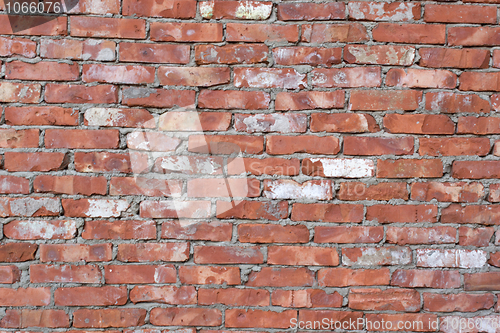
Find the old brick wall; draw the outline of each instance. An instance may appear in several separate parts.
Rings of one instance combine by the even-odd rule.
[[[0,128],[0,214],[2,221],[0,252],[0,327],[4,330],[53,331],[84,330],[209,332],[236,331],[280,332],[290,327],[290,320],[389,321],[395,331],[398,321],[423,321],[424,327],[399,331],[499,332],[500,244],[500,159],[500,70],[500,28],[498,24],[498,0],[372,2],[137,0],[81,0],[75,8],[48,23],[13,33],[2,3],[0,19],[0,98],[2,114]],[[476,318],[467,328],[451,327],[449,319]]]

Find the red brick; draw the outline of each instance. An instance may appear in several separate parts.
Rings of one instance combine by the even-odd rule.
[[[7,125],[44,125],[67,126],[74,126],[78,125],[79,120],[77,111],[70,108],[66,108],[45,106],[33,106],[29,107],[5,107],[5,121]]]
[[[335,266],[339,265],[339,256],[337,250],[333,248],[313,247],[299,246],[268,246],[268,254],[267,263],[277,265],[310,266],[314,265],[325,266]]]
[[[374,41],[383,42],[405,43],[414,44],[444,44],[446,37],[446,30],[445,25],[433,24],[409,24],[387,23],[380,23],[372,31]]]
[[[345,3],[335,2],[333,3],[281,3],[277,5],[278,13],[278,19],[283,21],[296,20],[302,21],[325,20],[340,20],[345,19]]]
[[[40,244],[40,261],[43,262],[53,261],[60,262],[77,262],[82,260],[87,261],[110,261],[112,258],[112,244],[108,243],[103,243],[99,244],[90,245],[84,244]]]
[[[368,331],[381,331],[380,325],[383,323],[384,330],[391,331],[400,331],[402,327],[408,327],[408,330],[420,332],[427,332],[434,331],[438,322],[438,317],[433,314],[422,313],[414,314],[409,313],[401,314],[366,314],[366,327]]]
[[[371,269],[359,269],[337,268],[326,268],[318,270],[318,282],[320,286],[333,287],[359,286],[388,285],[390,280],[391,275],[389,269],[385,268]]]
[[[264,142],[263,137],[240,135],[191,135],[189,138],[188,151],[197,153],[224,154],[232,154],[241,152],[248,154],[261,154],[263,151]]]
[[[254,287],[260,287],[264,286],[273,287],[297,287],[312,286],[314,283],[314,272],[306,268],[286,268],[266,267],[262,267],[260,271],[252,271],[248,277],[248,281],[245,286]]]
[[[125,286],[121,287],[104,286],[102,287],[82,287],[60,288],[56,289],[54,293],[55,306],[99,306],[124,305],[127,301],[127,289]]]
[[[320,43],[333,43],[337,42],[341,43],[360,42],[368,41],[369,39],[366,29],[362,24],[356,23],[349,23],[345,24],[310,24],[302,25],[302,35],[301,42]]]
[[[127,262],[136,262],[159,261],[186,261],[189,257],[189,243],[142,243],[138,244],[119,244],[118,247],[117,260]]]
[[[338,87],[342,88],[365,87],[381,87],[381,67],[350,67],[348,68],[344,68],[314,69],[311,73],[311,82],[314,87],[331,88]]]
[[[384,116],[383,123],[386,130],[391,133],[423,134],[455,134],[455,123],[446,115],[409,114],[402,115],[398,114],[388,114]]]
[[[144,218],[206,218],[211,215],[210,210],[211,205],[209,201],[178,201],[174,202],[170,201],[142,201],[140,205],[140,216]]]
[[[464,293],[456,294],[443,294],[423,293],[423,298],[424,304],[423,309],[427,311],[438,312],[475,312],[481,310],[490,309],[494,304],[494,298],[493,294],[468,294]]]
[[[449,92],[442,92],[434,93],[426,93],[426,110],[436,111],[446,113],[458,113],[462,112],[473,113],[486,113],[490,112],[490,104],[489,102],[474,94],[457,94]]]
[[[500,50],[493,50],[493,67],[500,68]],[[488,56],[489,54],[489,49],[488,51]]]
[[[462,117],[458,118],[457,133],[462,134],[472,134],[479,135],[496,134],[500,133],[499,127],[500,123],[500,119],[496,117],[477,117],[470,116],[466,117]]]
[[[459,245],[463,246],[467,246],[486,247],[490,244],[490,240],[491,240],[494,233],[494,228],[474,228],[476,229],[465,227],[461,227],[457,230],[459,230]]]
[[[126,16],[153,17],[160,17],[182,19],[194,18],[196,14],[196,0],[170,0],[160,3],[150,0],[145,1],[143,0],[124,0],[123,5],[122,14]]]
[[[416,251],[417,267],[436,267],[459,268],[481,268],[486,264],[487,258],[487,253],[483,251],[479,250],[451,249],[417,249]]]
[[[112,61],[116,59],[115,51],[116,45],[114,41],[89,39],[85,40],[57,39],[42,39],[40,42],[40,56],[43,58],[62,59],[83,60]]]
[[[35,259],[35,253],[39,245],[27,243],[5,243],[0,245],[0,262],[23,262],[33,260]]]
[[[22,309],[20,310],[7,310],[5,315],[0,322],[0,326],[4,328],[16,328],[39,327],[45,327],[56,328],[69,327],[70,325],[69,317],[64,310],[36,310]]]
[[[344,138],[344,155],[361,155],[365,156],[370,155],[409,155],[413,154],[414,145],[414,141],[413,137],[389,138],[382,138],[360,137],[348,136]]]
[[[131,173],[131,163],[129,154],[101,152],[76,152],[74,155],[74,160],[75,170],[79,172],[112,172]]]
[[[45,101],[48,103],[79,103],[77,104],[88,103],[98,104],[105,103],[116,103],[118,100],[118,91],[115,85],[102,85],[92,86],[76,85],[54,84],[47,84],[45,87]]]
[[[140,195],[160,197],[164,196],[177,197],[181,196],[183,182],[176,180],[170,180],[141,177],[112,177],[109,186],[110,186],[109,195]]]
[[[55,265],[34,264],[29,267],[30,283],[100,283],[102,279],[102,275],[99,267],[87,264],[85,265]]]
[[[267,88],[295,89],[299,89],[307,87],[307,79],[305,74],[301,74],[292,68],[234,68],[234,83],[235,87]]]
[[[452,177],[460,179],[491,179],[500,178],[500,161],[454,161],[452,167]]]
[[[498,290],[499,286],[499,281],[500,281],[498,272],[486,272],[482,273],[464,274],[464,290],[469,291],[494,291]]]
[[[471,156],[475,155],[484,156],[488,154],[490,150],[490,140],[486,138],[420,138],[419,150],[418,151],[421,156],[457,156],[462,155]]]
[[[315,228],[314,243],[336,243],[340,244],[359,243],[379,243],[383,238],[384,232],[383,227],[348,226],[350,227],[336,226],[331,227],[327,226],[319,226]]]
[[[488,264],[493,266],[498,267],[500,266],[500,252],[492,252],[491,254],[490,252],[490,257],[488,261]]]
[[[344,223],[342,222],[351,223],[360,223],[363,219],[363,205],[337,204],[324,204],[320,203],[314,204],[310,204],[294,203],[292,209],[292,215],[291,217],[292,221],[304,221],[327,222]]]
[[[118,148],[119,136],[118,130],[71,130],[47,129],[45,135],[45,146],[48,148],[79,148],[83,149],[94,148]]]
[[[300,159],[294,159],[268,158],[263,159],[253,158],[242,158],[242,160],[237,163],[231,163],[227,165],[228,174],[234,174],[234,175],[250,173],[256,175],[261,175],[265,174],[274,175],[298,175],[300,172]]]
[[[307,243],[309,240],[309,232],[306,226],[302,225],[287,225],[283,226],[278,224],[240,224],[238,227],[238,238],[239,242],[243,243],[247,242],[252,243]]]
[[[184,221],[167,221],[162,223],[161,236],[163,238],[172,239],[195,240],[220,241],[230,241],[232,234],[232,224],[228,223],[222,223],[217,221],[211,222],[200,222]]]
[[[60,16],[49,20],[45,17],[39,16],[22,15],[11,17],[7,15],[0,15],[0,34],[5,35],[22,35],[45,36],[63,36],[67,35],[67,16]]]
[[[246,178],[210,179],[192,179],[187,182],[187,193],[189,197],[256,197],[260,195],[260,181],[252,178],[244,179]]]
[[[379,45],[346,45],[344,49],[344,60],[349,63],[362,64],[387,65],[408,66],[412,65],[415,57],[415,48],[410,46]]]
[[[386,76],[386,86],[390,86],[414,88],[433,88],[452,89],[456,87],[457,83],[457,77],[453,72],[446,70],[411,69],[390,68]]]
[[[73,81],[78,79],[79,75],[78,64],[70,64],[54,62],[49,62],[27,63],[20,61],[14,61],[6,63],[5,72],[5,79],[31,80],[54,81]]]
[[[290,179],[280,179],[278,180],[264,180],[264,190],[263,194],[266,198],[273,199],[292,199],[331,200],[333,196],[332,193],[332,183],[328,180],[311,180],[300,183]]]
[[[164,41],[187,42],[221,42],[223,38],[223,28],[221,23],[195,23],[153,22],[150,26],[150,39],[154,41]],[[143,6],[142,2],[140,6]]]
[[[198,104],[199,108],[216,109],[245,109],[254,110],[267,109],[270,101],[270,97],[268,93],[257,91],[210,90],[203,90],[199,93],[198,100]]]
[[[418,291],[410,289],[388,289],[384,290],[378,289],[358,289],[352,288],[348,294],[349,308],[358,310],[393,311],[418,312],[420,308],[420,303],[421,299]]]
[[[460,280],[460,273],[457,271],[429,270],[415,269],[407,269],[409,270],[398,269],[393,273],[391,281],[391,286],[408,287],[419,287],[443,289],[454,288],[460,288],[461,283]]]
[[[236,114],[234,117],[234,126],[237,132],[238,131],[250,133],[261,132],[297,133],[304,133],[307,129],[307,115],[299,113],[274,113],[272,114]]]
[[[89,199],[62,199],[62,204],[65,216],[74,217],[118,217],[129,208],[129,203],[125,200]]]
[[[421,13],[421,5],[417,3],[395,2],[391,3],[369,2],[349,2],[348,7],[349,15],[350,19],[369,21],[404,21],[417,20],[421,18],[420,11]]]
[[[463,49],[441,48],[420,48],[419,51],[420,58],[419,65],[425,67],[442,68],[440,67],[463,68],[487,68],[489,65],[490,55],[490,51],[486,49]]]
[[[339,139],[331,136],[325,136],[323,137],[311,135],[290,136],[276,135],[266,136],[266,150],[269,155],[287,155],[297,153],[322,154],[337,154],[340,150]]]
[[[448,34],[448,44],[451,46],[461,45],[466,46],[495,46],[500,45],[500,27],[465,27],[459,26],[457,27],[449,27]]]
[[[133,39],[142,39],[146,38],[146,25],[144,20],[140,19],[112,18],[81,16],[71,16],[70,23],[71,36],[82,37],[122,38]]]
[[[500,184],[491,184],[489,188],[489,192],[488,201],[493,202],[500,202]]]
[[[107,108],[90,108],[85,111],[84,118],[84,124],[88,126],[117,127],[128,127],[151,128],[155,128],[156,126],[153,116],[146,109],[129,109]]]
[[[290,327],[291,320],[297,317],[297,310],[287,310],[280,312],[276,312],[261,310],[228,309],[225,313],[225,326],[229,328],[239,327],[250,328],[258,327],[267,328],[279,328],[286,329]]]
[[[442,210],[441,222],[445,223],[478,224],[491,225],[500,224],[500,211],[497,206],[491,205],[484,205],[480,206],[476,205],[468,206],[462,206],[457,204],[453,204],[443,209]]]
[[[222,316],[221,311],[217,309],[199,308],[185,308],[155,308],[151,310],[150,319],[151,324],[158,326],[219,326],[222,322]]]
[[[177,273],[175,267],[172,265],[106,265],[104,269],[105,280],[107,284],[128,284],[175,283],[177,280]]]
[[[230,71],[228,67],[168,67],[160,66],[158,70],[158,77],[161,85],[176,86],[191,86],[195,87],[198,86],[207,87],[229,83],[230,79]]]
[[[226,41],[231,42],[297,42],[299,37],[299,30],[297,25],[260,24],[251,24],[227,23],[226,28]]]
[[[256,264],[263,263],[264,259],[262,251],[260,247],[251,247],[229,246],[194,246],[194,262],[198,264]]]
[[[325,310],[300,310],[299,313],[298,322],[306,323],[311,322],[310,326],[314,326],[314,322],[322,323],[321,322],[323,318],[327,318],[332,321],[327,321],[328,325],[333,329],[337,324],[337,327],[349,327],[350,323],[354,323],[354,326],[350,326],[356,328],[357,326],[357,322],[361,320],[363,316],[362,312],[341,311]],[[333,326],[329,325],[333,321]]]
[[[350,95],[349,108],[351,110],[383,111],[390,110],[400,110],[409,111],[417,109],[422,99],[422,92],[414,90],[389,90],[385,91],[377,90],[353,90]]]
[[[5,284],[10,284],[15,283],[20,281],[21,275],[21,271],[16,266],[12,265],[8,266],[0,266],[0,283]]]
[[[49,305],[51,299],[49,287],[44,287],[40,288],[20,288],[16,289],[8,288],[0,288],[0,306],[20,306],[24,307],[29,306],[44,306]]]
[[[406,183],[392,182],[382,183],[370,185],[360,182],[345,182],[340,184],[340,188],[336,196],[338,199],[351,201],[364,200],[380,200],[387,201],[393,199],[397,199],[408,200],[409,193],[407,189]]]
[[[426,183],[420,182],[411,184],[411,199],[418,201],[430,201],[434,199],[438,201],[451,202],[476,202],[484,197],[484,186],[479,183],[466,183],[462,182],[456,183],[428,182]]]
[[[195,92],[191,90],[154,89],[153,88],[131,87],[122,89],[123,97],[123,104],[130,106],[156,107],[161,108],[170,108],[176,106],[182,108],[186,107],[189,108],[193,108],[195,101]]]
[[[49,239],[71,239],[75,237],[77,233],[76,221],[21,221],[15,220],[3,225],[3,230],[4,236],[11,239],[26,240]]]
[[[361,133],[368,132],[376,132],[380,130],[373,116],[364,114],[355,114],[337,113],[333,114],[321,113],[313,113],[311,116],[310,130],[314,132],[320,132],[324,131],[329,132]]]
[[[389,243],[401,245],[413,244],[452,244],[456,243],[456,229],[452,227],[434,227],[430,228],[414,227],[388,227],[386,235],[386,242]]]
[[[305,92],[293,93],[282,92],[277,94],[275,104],[275,110],[283,110],[287,111],[292,110],[327,109],[338,108],[343,108],[345,100],[345,95],[344,91],[325,92],[315,91],[309,91]]]
[[[0,82],[0,102],[7,103],[16,103],[14,102],[34,104],[39,103],[40,98],[41,94],[41,88],[40,84],[25,84],[21,83],[9,82],[3,81],[5,82]]]
[[[121,327],[141,326],[145,324],[145,318],[147,314],[147,309],[121,308],[117,308],[115,309],[79,309],[73,312],[73,327],[78,328],[98,328]]]
[[[378,221],[378,223],[414,223],[433,222],[437,222],[438,208],[434,205],[386,205],[382,204],[380,205],[375,205],[367,207],[367,211],[366,218],[368,221],[373,220]]]
[[[155,67],[137,66],[112,66],[97,64],[84,64],[82,67],[82,81],[85,82],[118,83],[127,84],[142,84],[153,83],[155,79]]]
[[[129,43],[125,42],[120,44],[119,56],[120,61],[129,62],[160,63],[182,64],[186,64],[189,62],[190,48],[188,45],[183,45],[139,43]],[[189,1],[181,1],[181,3],[186,3]],[[140,7],[143,8],[152,8],[150,7]]]
[[[14,55],[18,55],[23,56],[29,58],[34,58],[36,55],[36,42],[25,38],[12,38],[0,37],[0,56],[5,57],[10,57]]]
[[[159,129],[163,131],[225,131],[229,128],[231,121],[231,113],[225,112],[201,112],[181,111],[179,112],[172,111],[162,114],[159,118]]]
[[[338,47],[327,48],[311,47],[278,47],[273,49],[273,56],[274,60],[277,65],[304,65],[319,66],[317,65],[329,66],[341,63],[342,59],[342,48]]]
[[[226,267],[204,266],[180,266],[179,271],[179,276],[181,284],[218,284],[237,285],[241,283],[240,276],[240,271],[238,267]]]
[[[245,201],[236,201],[232,202],[222,201],[217,201],[217,210],[216,217],[222,219],[240,218],[245,219],[260,219],[279,220],[288,217],[288,203],[285,201],[270,201],[266,202],[250,201],[243,200]]]
[[[245,2],[235,1],[205,1],[200,3],[200,13],[203,18],[208,19],[228,19],[263,20],[268,19],[271,14],[273,6],[272,2],[262,1],[249,1]]]
[[[266,45],[258,44],[228,44],[223,46],[209,45],[195,45],[195,60],[198,65],[209,64],[243,64],[266,63],[268,62],[268,48]]]
[[[321,307],[319,308],[328,307],[342,307],[343,298],[337,291],[329,293],[319,289],[306,289],[304,290],[275,290],[272,294],[272,304],[278,306],[287,307],[312,308]]]
[[[119,220],[111,222],[107,221],[86,221],[84,227],[81,237],[85,239],[156,239],[156,225],[154,221]]]
[[[0,194],[26,194],[30,193],[30,187],[29,180],[23,177],[17,177],[9,175],[0,176]]]
[[[397,160],[377,160],[377,178],[412,178],[416,177],[423,178],[439,178],[443,176],[443,165],[441,160],[435,159],[434,160],[428,159],[423,159],[419,160],[413,159],[401,159]]]
[[[241,289],[237,288],[217,289],[210,289],[200,288],[198,291],[198,305],[208,305],[221,304],[233,306],[269,306],[269,300],[270,296],[269,291],[261,289]]]
[[[196,304],[197,297],[197,293],[195,288],[191,286],[183,286],[179,287],[173,286],[135,286],[130,292],[130,300],[135,304],[141,302],[171,304],[177,305]]]
[[[5,152],[4,157],[4,169],[5,169],[11,172],[28,171],[55,171],[65,169],[68,163],[65,153],[55,153],[39,152],[35,153],[23,152]]]
[[[500,72],[464,72],[460,77],[460,81],[459,90],[468,91],[500,91]]]
[[[462,23],[493,24],[497,23],[497,11],[495,7],[488,6],[462,5],[425,4],[424,22]]]

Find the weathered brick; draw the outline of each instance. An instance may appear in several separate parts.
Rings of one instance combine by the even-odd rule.
[[[217,221],[211,222],[194,222],[186,220],[182,220],[180,221],[167,221],[162,223],[161,230],[161,237],[169,239],[199,240],[216,241],[230,241],[232,234],[232,225],[229,223],[222,223]]]
[[[34,264],[29,267],[30,282],[35,283],[101,283],[102,275],[99,267],[87,264],[85,265],[54,265]]]
[[[422,99],[422,92],[414,90],[389,90],[385,91],[379,90],[352,90],[350,96],[349,105],[349,109],[355,111],[359,110],[376,111],[396,110],[411,111],[417,109]]]
[[[48,103],[91,103],[95,104],[108,103],[116,103],[118,100],[118,89],[112,85],[103,85],[91,86],[77,85],[55,84],[47,84],[45,87],[45,101]]]
[[[272,305],[275,305],[284,307],[315,308],[317,307],[324,308],[322,307],[337,308],[342,306],[343,297],[337,292],[328,293],[320,289],[290,290],[279,290],[279,289],[272,292]]]
[[[438,208],[434,205],[386,205],[383,204],[379,205],[375,205],[367,207],[366,219],[370,221],[373,220],[378,221],[378,223],[414,223],[433,222],[437,222]]]
[[[314,69],[311,73],[311,82],[314,87],[329,88],[337,88],[335,87],[343,88],[366,87],[379,87],[381,84],[381,67],[350,67],[348,68],[344,68]]]
[[[112,258],[112,245],[109,243],[104,243],[100,244],[95,244],[91,245],[83,244],[40,244],[40,260],[43,262],[53,261],[58,262],[77,262],[82,260],[87,261],[110,261]]]
[[[151,310],[150,316],[150,320],[153,325],[162,326],[219,326],[222,322],[222,316],[221,311],[217,309],[199,308],[182,308],[178,307],[172,308],[155,308]]]
[[[198,264],[256,264],[263,263],[264,259],[261,248],[257,247],[226,246],[225,246],[194,246],[194,262]]]
[[[494,7],[469,5],[462,5],[426,4],[425,7],[424,22],[461,23],[493,24],[497,23],[497,13]]]
[[[295,89],[299,89],[307,87],[306,74],[301,74],[292,68],[234,68],[234,83],[235,87],[267,88]]]
[[[412,65],[415,57],[415,48],[410,46],[377,45],[347,45],[344,49],[344,58],[346,62],[357,64],[387,65],[408,66]],[[350,7],[353,3],[349,3]]]
[[[314,242],[319,243],[377,243],[382,240],[384,232],[382,227],[375,227],[353,226],[347,227],[341,226],[327,227],[319,226],[314,229],[315,231]]]
[[[161,85],[174,86],[195,86],[207,87],[229,83],[230,79],[230,70],[226,67],[168,67],[160,66],[158,70],[158,77]]]
[[[121,220],[112,222],[106,221],[86,221],[84,227],[81,237],[85,239],[156,239],[156,225],[154,221]]]
[[[388,289],[384,290],[378,289],[358,289],[352,288],[348,294],[349,308],[359,310],[386,310],[412,312],[419,312],[421,299],[418,291],[410,289]]]
[[[210,90],[202,90],[198,97],[198,105],[200,108],[215,109],[245,109],[254,110],[267,109],[270,101],[270,97],[268,93],[257,91]]]
[[[104,273],[106,284],[130,284],[163,283],[175,283],[177,280],[177,271],[173,265],[108,265],[104,267]]]
[[[401,245],[414,244],[452,244],[456,243],[456,229],[452,227],[434,227],[430,228],[414,227],[388,227],[386,234],[386,241],[389,243]]]
[[[182,64],[186,64],[189,62],[190,48],[188,45],[159,44],[133,43],[123,42],[125,43],[120,43],[119,56],[120,61],[129,62],[160,63]],[[140,6],[140,8],[148,8],[145,6]],[[189,1],[181,1],[181,3],[185,3]]]
[[[412,260],[412,252],[410,248],[397,246],[388,246],[384,247],[345,248],[342,251],[342,261],[345,266],[368,266],[379,265],[383,266],[392,265],[404,265],[409,264]]]
[[[395,2],[391,3],[379,2],[353,2],[348,3],[349,16],[351,19],[367,21],[406,21],[417,20],[421,18],[420,12],[422,6],[418,3]]]
[[[180,266],[179,271],[179,277],[182,284],[218,284],[237,285],[241,283],[240,276],[240,271],[238,267],[227,267],[205,266]]]
[[[332,248],[297,246],[268,246],[268,255],[267,262],[268,264],[283,265],[292,265],[294,266],[301,265],[313,266],[311,265],[330,266],[335,266],[339,265],[339,256],[336,249]]]
[[[273,49],[273,58],[277,65],[303,65],[320,66],[318,65],[329,66],[341,63],[342,59],[342,48],[338,47],[327,48],[311,47],[278,47]]]
[[[71,36],[80,37],[122,38],[133,39],[144,39],[146,36],[146,27],[145,20],[139,19],[115,18],[92,17],[86,16],[71,16],[70,23]]]
[[[225,201],[217,201],[217,210],[216,217],[222,219],[240,218],[247,219],[262,219],[277,220],[285,218],[288,216],[288,203],[285,201],[270,201],[264,202],[241,200],[243,201],[235,201],[231,202]]]
[[[223,37],[222,24],[216,23],[195,23],[153,22],[150,26],[150,39],[154,41],[164,41],[187,42],[221,42]]]
[[[73,312],[73,327],[78,328],[98,328],[121,327],[141,326],[145,324],[145,318],[148,311],[144,309],[126,308],[116,308],[114,309],[79,309]]]
[[[273,199],[288,199],[323,200],[331,200],[333,196],[332,193],[332,185],[331,181],[325,180],[311,180],[301,183],[295,182],[294,180],[283,179],[279,180],[264,180],[264,190],[263,194],[266,198]]]
[[[130,299],[134,304],[142,302],[151,302],[158,303],[179,305],[192,304],[196,304],[197,298],[197,293],[195,288],[191,286],[183,286],[179,287],[173,286],[135,286],[130,292]]]
[[[277,94],[275,104],[275,110],[283,110],[287,111],[292,110],[325,109],[340,108],[344,107],[345,95],[343,91],[326,92],[312,91],[305,92],[293,93],[282,92]]]
[[[386,85],[389,86],[416,88],[431,88],[452,89],[456,87],[457,83],[457,77],[453,72],[446,70],[409,69],[391,68],[386,75]]]
[[[278,19],[283,21],[296,20],[302,21],[313,20],[338,20],[345,19],[345,4],[337,2],[335,3],[281,3],[277,5],[278,13]]]
[[[455,134],[455,123],[446,115],[437,115],[415,114],[406,114],[402,115],[393,113],[394,114],[388,114],[384,116],[383,122],[385,129],[391,133],[423,134]]]
[[[460,279],[460,273],[457,271],[453,271],[412,269],[398,269],[393,274],[391,280],[391,286],[408,287],[420,287],[444,289],[453,288],[459,288],[461,284]]]
[[[24,221],[14,220],[4,225],[3,232],[5,237],[13,239],[24,240],[49,239],[73,239],[77,233],[76,222],[71,220],[61,221]]]
[[[228,44],[223,46],[209,45],[195,45],[195,60],[198,65],[208,64],[243,64],[266,63],[268,58],[268,48],[266,45],[258,44],[235,44],[237,45]]]
[[[117,260],[127,262],[136,262],[159,261],[186,261],[189,256],[189,243],[141,243],[139,244],[119,244],[118,247]]]
[[[417,249],[416,252],[417,266],[422,267],[440,267],[463,268],[481,268],[486,264],[487,258],[487,253],[481,250],[450,249]]]
[[[252,25],[237,23],[227,23],[226,28],[226,40],[230,42],[297,42],[299,37],[299,27],[296,25],[261,24],[250,24]]]
[[[200,3],[200,13],[203,18],[208,19],[227,19],[262,20],[268,19],[271,14],[273,6],[272,2],[264,1],[247,1],[243,2],[237,1],[224,1],[224,2],[209,0]]]
[[[6,124],[11,125],[44,125],[67,126],[76,126],[79,120],[77,111],[73,109],[69,108],[46,106],[33,106],[31,107],[6,107],[4,111]]]
[[[61,59],[84,60],[107,61],[112,61],[116,59],[115,49],[116,43],[112,41],[92,39],[81,40],[59,39],[42,39],[40,42],[40,55],[42,58]]]
[[[5,79],[32,80],[55,81],[74,81],[78,79],[79,75],[78,64],[72,64],[53,62],[49,62],[27,63],[19,61],[13,61],[6,64],[5,75]]]
[[[330,42],[333,43],[338,42],[342,43],[359,42],[363,42],[368,41],[369,37],[365,27],[358,23],[348,23],[346,24],[310,24],[302,25],[302,37],[300,41],[314,43],[326,43]]]

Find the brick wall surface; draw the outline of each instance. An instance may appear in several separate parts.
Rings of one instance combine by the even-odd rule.
[[[0,126],[0,208],[1,224],[0,263],[0,326],[1,330],[78,331],[216,333],[230,331],[283,332],[300,321],[299,331],[314,331],[311,320],[350,330],[395,331],[500,332],[500,250],[500,182],[500,32],[497,0],[373,2],[369,1],[301,1],[81,0],[69,13],[24,30],[12,29],[4,5],[0,2],[0,98],[2,115]],[[25,17],[16,24],[36,22],[37,18]],[[422,327],[396,326],[418,321]]]

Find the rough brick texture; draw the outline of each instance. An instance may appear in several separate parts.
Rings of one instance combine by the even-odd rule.
[[[500,53],[499,0],[434,1],[228,0],[82,0],[71,10],[46,23],[13,33],[0,0],[0,213],[0,328],[9,332],[214,333],[286,333],[296,320],[303,321],[297,332],[319,332],[318,327],[307,326],[307,321],[333,320],[338,325],[323,331],[347,331],[376,331],[468,333],[500,332],[500,115]],[[401,322],[422,322],[418,327],[396,327]]]

